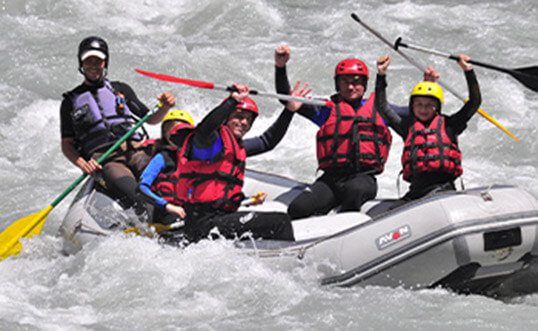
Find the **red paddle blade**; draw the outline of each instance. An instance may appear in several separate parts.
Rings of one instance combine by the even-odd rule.
[[[214,88],[214,84],[212,83],[181,78],[164,74],[155,73],[144,71],[139,69],[135,69],[135,71],[141,74],[158,80],[188,85],[201,88],[212,89]]]

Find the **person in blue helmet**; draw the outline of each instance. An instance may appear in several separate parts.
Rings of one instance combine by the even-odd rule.
[[[109,63],[109,51],[107,43],[101,37],[91,36],[82,40],[78,49],[78,57],[79,71],[84,77],[83,83],[63,95],[60,111],[61,149],[66,158],[85,173],[92,175],[99,172],[102,176],[108,194],[121,201],[126,208],[135,205],[137,198],[136,192],[137,184],[136,178],[140,175],[144,165],[139,161],[137,148],[142,138],[141,134],[135,133],[100,165],[95,161],[133,127],[135,116],[140,118],[146,115],[149,110],[137,97],[132,88],[127,84],[116,81],[109,81],[106,76]],[[167,112],[175,103],[175,98],[170,92],[166,92],[157,97],[162,105],[148,120],[148,124],[158,124]]]

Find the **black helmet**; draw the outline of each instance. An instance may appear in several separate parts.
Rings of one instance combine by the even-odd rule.
[[[90,56],[96,56],[100,58],[105,61],[105,68],[108,68],[109,57],[108,46],[106,42],[102,38],[93,36],[83,39],[79,45],[78,54],[79,66],[79,70],[82,66],[82,61]]]

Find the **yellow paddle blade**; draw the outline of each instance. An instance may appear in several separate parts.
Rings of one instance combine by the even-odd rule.
[[[520,142],[521,141],[517,138],[510,132],[499,123],[493,118],[488,114],[486,112],[479,108],[478,111],[478,113],[496,126],[507,134],[511,137],[518,142]]]
[[[10,256],[19,254],[22,248],[22,245],[19,240],[21,238],[28,238],[40,234],[47,216],[54,207],[50,205],[43,210],[20,219],[13,223],[0,234],[0,261]]]

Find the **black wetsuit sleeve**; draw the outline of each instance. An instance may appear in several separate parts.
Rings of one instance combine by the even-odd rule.
[[[288,82],[286,67],[281,68],[275,66],[275,86],[277,93],[282,94],[288,95],[290,90],[289,80]],[[278,100],[285,106],[286,106],[287,102],[283,100]]]
[[[275,79],[276,91],[280,94],[284,94],[288,95],[290,91],[290,85],[288,80],[286,67],[280,68],[275,66]],[[322,107],[314,105],[308,104],[303,104],[297,112],[301,115],[309,119],[318,113]],[[286,105],[286,101],[279,101],[284,105]]]
[[[60,128],[61,138],[74,138],[75,135],[72,120],[71,113],[73,109],[73,104],[71,100],[72,99],[65,95],[60,107]]]
[[[234,98],[228,98],[227,100],[212,110],[197,126],[194,133],[193,140],[194,145],[199,149],[203,149],[213,145],[215,142],[219,135],[218,130],[223,123],[228,119],[230,113],[234,110],[238,103]]]
[[[132,88],[128,85],[124,83],[116,81],[111,83],[114,89],[118,92],[122,93],[125,97],[128,108],[129,107],[130,111],[140,118],[144,116],[149,112],[149,108],[145,104],[140,101]]]
[[[397,114],[402,118],[409,117],[409,110],[408,106],[402,106],[396,105],[389,103],[389,107]]]
[[[281,141],[285,134],[293,117],[294,113],[284,109],[276,121],[261,135],[257,137],[246,139],[244,141],[244,147],[248,156],[252,156],[260,154],[271,150]]]
[[[480,106],[481,102],[481,94],[478,81],[474,70],[465,71],[465,75],[468,86],[469,99],[458,112],[451,116],[447,117],[447,130],[451,130],[454,135],[459,135],[466,129],[467,123],[471,118],[477,111]]]
[[[89,85],[81,84],[72,90],[63,94],[63,99],[60,108],[60,126],[61,138],[74,138],[75,136],[74,128],[72,119],[71,114],[73,111],[73,104],[72,99],[73,95],[81,94],[89,90]]]
[[[386,80],[386,76],[377,74],[376,80],[374,106],[381,115],[388,125],[394,129],[401,137],[405,138],[407,133],[406,122],[402,117],[391,108],[387,102],[386,93],[386,89],[387,85]]]

